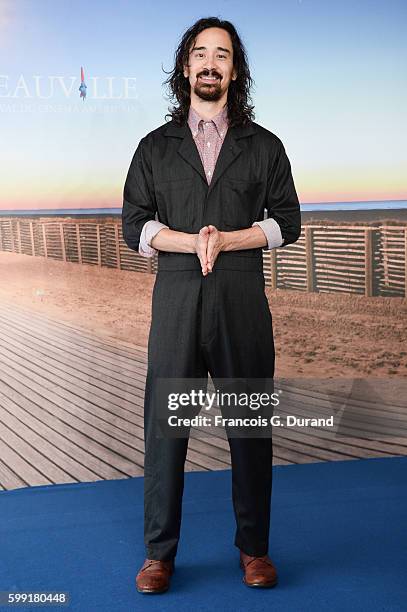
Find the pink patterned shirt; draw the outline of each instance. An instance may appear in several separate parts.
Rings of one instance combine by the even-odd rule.
[[[190,106],[188,118],[188,123],[199,152],[205,172],[208,184],[210,184],[220,150],[228,128],[227,111],[227,104],[219,113],[209,121],[202,119],[198,113]],[[146,257],[151,257],[158,251],[151,246],[151,241],[156,234],[162,229],[168,226],[156,220],[150,220],[144,224],[140,237],[139,254]],[[280,246],[283,242],[281,231],[277,222],[273,218],[269,218],[262,221],[253,223],[253,225],[259,225],[265,234],[267,239],[268,245],[262,250],[268,250]]]

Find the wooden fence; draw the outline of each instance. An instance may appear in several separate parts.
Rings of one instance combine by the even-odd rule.
[[[286,247],[263,252],[266,286],[312,292],[345,292],[371,296],[407,297],[407,225],[388,225],[372,226],[341,223],[336,225],[308,224],[303,225],[300,239],[295,243]],[[3,216],[0,220],[0,251],[7,251],[71,262],[150,273],[156,273],[158,259],[142,257],[127,247],[122,235],[121,221],[116,218],[58,219],[45,217],[34,219]]]

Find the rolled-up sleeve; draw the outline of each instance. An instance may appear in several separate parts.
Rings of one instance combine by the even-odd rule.
[[[157,206],[155,198],[151,166],[151,146],[148,141],[146,136],[140,142],[134,154],[129,168],[124,187],[123,196],[122,221],[123,239],[131,250],[139,251],[140,239],[144,225],[150,220],[154,220],[157,210]]]
[[[267,200],[266,205],[268,218],[273,218],[277,222],[280,229],[283,240],[282,247],[297,241],[301,234],[301,217],[300,206],[291,170],[291,165],[282,142],[280,140],[278,150],[268,178],[268,183]]]
[[[139,254],[145,257],[152,257],[157,253],[157,249],[151,246],[151,242],[154,237],[160,230],[164,228],[168,228],[168,226],[156,220],[151,220],[146,222],[142,229],[140,239],[139,250]]]
[[[258,225],[263,231],[267,240],[267,246],[263,247],[264,251],[270,250],[274,248],[282,246],[283,240],[281,230],[278,224],[275,219],[271,218],[267,218],[262,221],[256,221],[251,225]]]

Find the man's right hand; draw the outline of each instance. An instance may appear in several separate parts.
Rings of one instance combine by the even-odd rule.
[[[195,243],[195,251],[200,261],[203,275],[206,276],[209,272],[208,268],[207,251],[208,241],[210,232],[208,226],[203,226],[199,232],[196,236]]]

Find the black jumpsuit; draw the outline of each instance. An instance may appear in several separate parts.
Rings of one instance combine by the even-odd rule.
[[[214,381],[218,378],[273,378],[275,359],[272,319],[264,289],[262,248],[220,252],[212,272],[203,277],[197,254],[159,251],[157,273],[153,291],[151,327],[148,344],[148,363],[144,409],[145,460],[144,469],[144,536],[147,558],[166,560],[174,558],[177,552],[181,523],[184,467],[189,437],[157,437],[158,400],[155,392],[157,379],[174,378],[206,378],[209,373]],[[122,222],[124,239],[130,248],[138,250],[141,231],[146,221],[156,218],[175,230],[196,234],[205,225],[212,224],[224,232],[250,227],[254,221],[263,219],[264,209],[279,222],[285,246],[297,240],[301,230],[300,208],[287,156],[279,138],[254,122],[244,127],[229,127],[217,160],[212,180],[209,187],[200,157],[188,124],[178,126],[172,121],[154,130],[142,139],[133,157],[125,184]],[[260,556],[268,553],[272,480],[272,438],[232,437],[228,436],[231,456],[233,506],[237,525],[235,545],[249,555]]]

